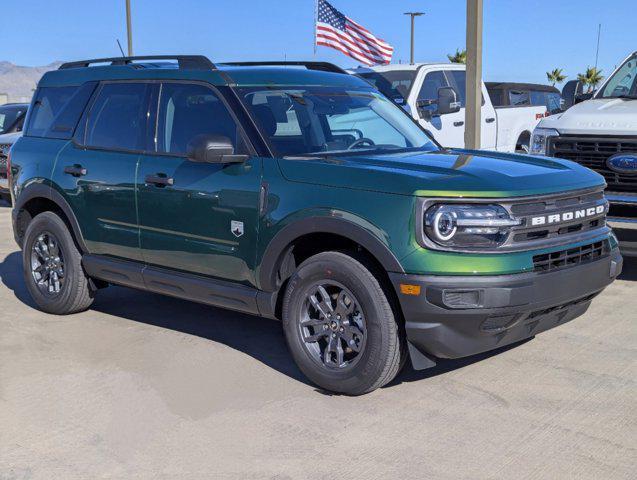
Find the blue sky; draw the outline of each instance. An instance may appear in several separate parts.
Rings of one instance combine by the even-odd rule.
[[[559,0],[484,0],[484,80],[544,82],[546,70],[561,66],[570,79],[594,62],[598,22],[602,24],[602,38],[598,64],[606,75],[628,54],[637,49],[637,31],[635,27],[634,0],[616,0],[612,2]],[[316,59],[331,61],[345,67],[355,66],[356,62],[335,51],[320,46],[315,58],[313,50],[313,0],[133,0],[135,54],[192,53],[206,54],[213,60]],[[126,49],[124,0],[22,0],[3,2],[2,15],[4,28],[0,29],[0,59],[23,65],[44,65],[53,61],[118,55],[116,37]],[[465,0],[394,1],[368,0],[332,0],[333,5],[396,47],[394,60],[409,61],[409,37],[408,18],[401,13],[412,10],[426,11],[426,16],[417,19],[416,61],[446,61],[446,54],[465,44]]]

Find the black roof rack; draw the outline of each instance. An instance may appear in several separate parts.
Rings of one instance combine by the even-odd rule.
[[[313,70],[337,73],[348,74],[346,71],[335,65],[328,62],[306,61],[256,61],[252,62],[230,62],[224,63],[224,65],[233,66],[304,66],[309,70]]]
[[[58,68],[61,69],[81,68],[88,67],[92,64],[103,63],[109,63],[114,66],[119,65],[128,65],[136,61],[172,60],[176,60],[180,69],[205,70],[216,70],[215,66],[207,57],[200,55],[156,55],[154,56],[111,57],[109,58],[103,58],[84,60],[64,63]]]

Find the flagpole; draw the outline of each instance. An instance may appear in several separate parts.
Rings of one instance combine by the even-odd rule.
[[[314,18],[313,33],[313,46],[314,56],[316,57],[317,52],[317,48],[316,41],[317,40],[316,35],[318,16],[318,0],[315,0]]]

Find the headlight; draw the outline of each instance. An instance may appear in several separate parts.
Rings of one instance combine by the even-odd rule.
[[[559,136],[559,132],[557,130],[544,128],[536,128],[533,133],[529,153],[533,154],[546,155],[547,151],[547,145],[549,137]]]
[[[512,227],[520,224],[520,220],[513,219],[503,207],[498,205],[438,204],[429,208],[424,215],[424,230],[428,238],[440,246],[460,248],[491,248],[499,246],[505,242]]]

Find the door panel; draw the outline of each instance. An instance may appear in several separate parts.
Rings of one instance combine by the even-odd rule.
[[[149,264],[238,281],[253,282],[252,273],[257,237],[258,208],[261,173],[261,159],[253,158],[243,164],[221,165],[196,163],[183,158],[145,155],[140,164],[139,204],[140,212],[141,246],[144,260]],[[173,185],[159,186],[143,183],[147,176],[161,174],[173,180]],[[232,222],[242,222],[243,231],[236,234],[231,231]]]
[[[238,126],[220,96],[208,86],[188,83],[165,83],[161,85],[154,148],[158,153],[142,155],[138,175],[138,201],[141,245],[143,258],[148,264],[247,283],[254,283],[253,270],[255,262],[262,168],[261,158],[253,157],[241,164],[225,164],[197,163],[185,158],[190,140],[200,135],[222,135],[230,139],[237,153],[246,153],[247,149]]]
[[[107,255],[134,260],[141,260],[139,245],[139,234],[135,204],[135,176],[139,158],[138,154],[82,149],[69,142],[59,155],[54,171],[54,182],[64,191],[64,195],[77,217],[88,249],[90,253]],[[80,176],[64,172],[74,166],[84,169],[85,174]]]

